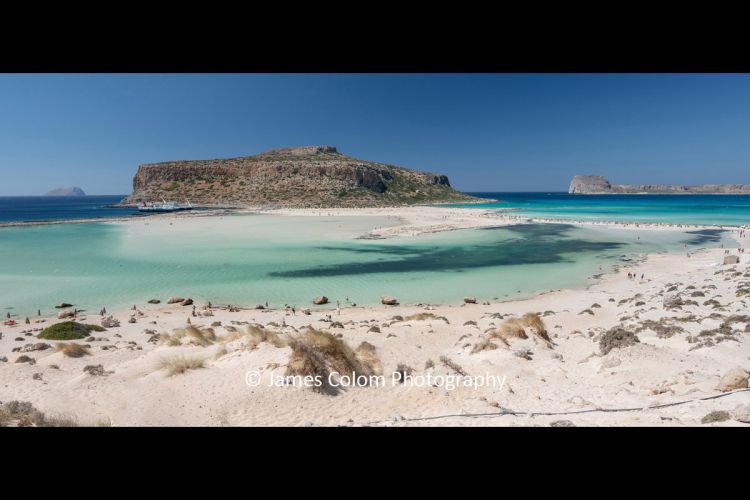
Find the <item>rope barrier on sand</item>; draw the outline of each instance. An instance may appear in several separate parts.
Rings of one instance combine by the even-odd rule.
[[[620,408],[599,408],[558,412],[531,412],[525,411],[519,412],[508,409],[503,409],[498,412],[473,413],[450,414],[422,417],[402,418],[397,421],[421,421],[434,420],[446,418],[459,417],[477,418],[484,417],[495,417],[508,415],[517,416],[557,416],[590,413],[601,412],[605,413],[626,412],[649,410],[657,409],[681,405],[693,402],[717,399],[742,392],[750,391],[750,387],[716,395],[675,402],[667,403],[644,407]],[[372,425],[389,422],[394,420],[382,420],[368,423]]]

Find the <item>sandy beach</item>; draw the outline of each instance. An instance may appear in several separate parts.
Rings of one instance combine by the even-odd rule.
[[[750,238],[731,228],[736,248],[712,248],[689,254],[658,254],[597,277],[585,288],[549,291],[524,300],[498,301],[476,296],[476,303],[462,303],[352,307],[340,296],[323,305],[308,304],[309,310],[230,308],[216,304],[170,305],[164,296],[159,304],[138,303],[135,310],[108,311],[121,324],[73,342],[86,347],[78,358],[54,346],[62,341],[36,339],[41,329],[64,320],[55,317],[32,318],[32,323],[0,327],[0,402],[27,401],[44,414],[64,417],[81,425],[146,426],[391,426],[430,425],[473,426],[750,426],[750,391],[746,390],[750,361],[748,301],[750,296],[750,270],[747,257],[736,249],[749,246]],[[456,229],[507,225],[522,222],[570,223],[644,229],[715,229],[719,226],[699,226],[535,220],[488,210],[470,210],[445,207],[413,207],[393,209],[279,209],[254,212],[296,216],[373,215],[392,217],[400,224],[371,230],[364,238],[406,237]],[[295,365],[296,339],[303,338],[309,326],[342,341],[370,371],[384,379],[370,378],[367,384],[350,385],[334,376],[332,380],[340,386],[326,393],[309,386],[276,383]],[[76,316],[76,322],[99,325],[103,318],[94,310]],[[723,264],[726,251],[741,258],[738,264]]]

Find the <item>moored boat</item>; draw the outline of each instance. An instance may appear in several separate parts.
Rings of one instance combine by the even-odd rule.
[[[192,205],[188,199],[187,204],[181,205],[175,202],[167,202],[163,199],[161,203],[148,202],[144,202],[137,208],[141,212],[171,212],[188,210],[192,210]]]

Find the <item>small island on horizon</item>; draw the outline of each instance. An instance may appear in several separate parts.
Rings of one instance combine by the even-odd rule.
[[[56,188],[51,190],[47,192],[44,196],[86,196],[86,194],[81,188],[77,187],[66,187],[64,188]]]

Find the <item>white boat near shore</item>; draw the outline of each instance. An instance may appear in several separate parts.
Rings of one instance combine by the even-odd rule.
[[[163,199],[161,203],[148,202],[144,202],[137,208],[141,212],[171,212],[188,210],[192,210],[193,208],[192,204],[188,200],[186,204],[182,205],[175,202],[167,202]]]

